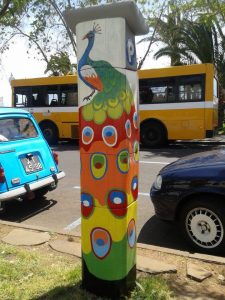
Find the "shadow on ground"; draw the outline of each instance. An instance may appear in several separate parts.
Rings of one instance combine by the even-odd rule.
[[[44,197],[39,199],[28,200],[20,202],[15,200],[10,201],[6,203],[6,211],[0,215],[0,220],[1,220],[20,223],[44,211],[49,209],[57,203],[57,201],[51,199],[49,200]]]
[[[181,158],[181,157],[201,152],[215,150],[219,148],[225,146],[220,146],[215,144],[211,144],[207,143],[208,144],[200,143],[187,143],[181,142],[179,143],[172,143],[164,147],[158,148],[152,148],[148,149],[141,146],[140,149],[144,154],[143,158],[146,159],[151,159],[153,156],[155,159],[155,156],[162,157],[175,158],[173,157]]]
[[[100,298],[83,290],[81,286],[82,282],[80,280],[78,283],[72,286],[70,285],[63,287],[57,287],[43,295],[39,297],[32,298],[32,300],[64,300],[68,299],[83,300],[99,300],[104,298]]]
[[[138,243],[142,243],[152,245],[169,248],[179,250],[186,251],[190,251],[190,248],[181,235],[178,228],[177,224],[172,223],[163,221],[159,219],[155,216],[153,216],[145,223],[140,232],[138,238]]]

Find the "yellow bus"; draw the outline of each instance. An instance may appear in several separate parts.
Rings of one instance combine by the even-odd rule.
[[[213,64],[197,64],[193,65],[178,66],[156,69],[142,70],[138,72],[139,78],[139,93],[140,103],[139,107],[140,129],[140,140],[143,145],[149,147],[156,147],[161,146],[169,140],[179,140],[202,139],[212,137],[218,124],[218,86]],[[79,139],[78,97],[77,86],[77,78],[75,74],[70,76],[38,78],[30,79],[12,80],[11,83],[13,95],[13,107],[22,107],[33,113],[49,143],[54,144],[60,139]]]

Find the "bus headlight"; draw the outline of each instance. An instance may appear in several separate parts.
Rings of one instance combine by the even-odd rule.
[[[155,182],[154,183],[154,187],[159,190],[161,189],[162,183],[162,176],[160,175],[159,174],[156,178]]]

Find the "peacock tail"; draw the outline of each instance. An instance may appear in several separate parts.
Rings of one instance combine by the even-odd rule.
[[[85,121],[93,121],[97,124],[103,124],[107,118],[107,117],[116,120],[122,116],[123,112],[130,113],[132,106],[134,102],[132,91],[129,85],[129,83],[125,75],[118,71],[117,69],[113,68],[111,64],[105,61],[93,61],[90,59],[88,59],[88,64],[94,68],[96,73],[101,80],[103,86],[103,90],[95,95],[89,103],[82,107],[82,116]]]

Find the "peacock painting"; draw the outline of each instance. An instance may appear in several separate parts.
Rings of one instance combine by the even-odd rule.
[[[90,58],[90,54],[94,45],[96,34],[101,34],[101,29],[99,25],[94,24],[93,29],[88,32],[83,38],[83,40],[88,39],[88,44],[78,64],[78,74],[83,83],[91,89],[91,93],[84,98],[83,101],[88,101],[88,103],[82,107],[82,115],[85,121],[93,121],[98,124],[103,124],[107,118],[116,119],[120,118],[125,111],[128,115],[130,113],[133,102],[133,94],[125,75],[112,66],[109,62],[102,60],[95,61]]]
[[[80,100],[80,123],[81,183],[82,242],[82,260],[86,283],[94,282],[98,278],[98,286],[104,288],[111,282],[115,281],[116,285],[126,277],[135,275],[136,216],[138,192],[138,154],[139,144],[138,139],[139,133],[137,111],[130,82],[131,77],[127,76],[130,71],[113,67],[110,63],[105,60],[93,59],[94,48],[100,34],[104,37],[100,25],[95,25],[79,42],[86,43],[81,53],[78,65],[78,75],[82,83],[81,87],[83,96]],[[138,87],[138,80],[135,76],[135,83]],[[82,35],[86,32],[82,27]]]

